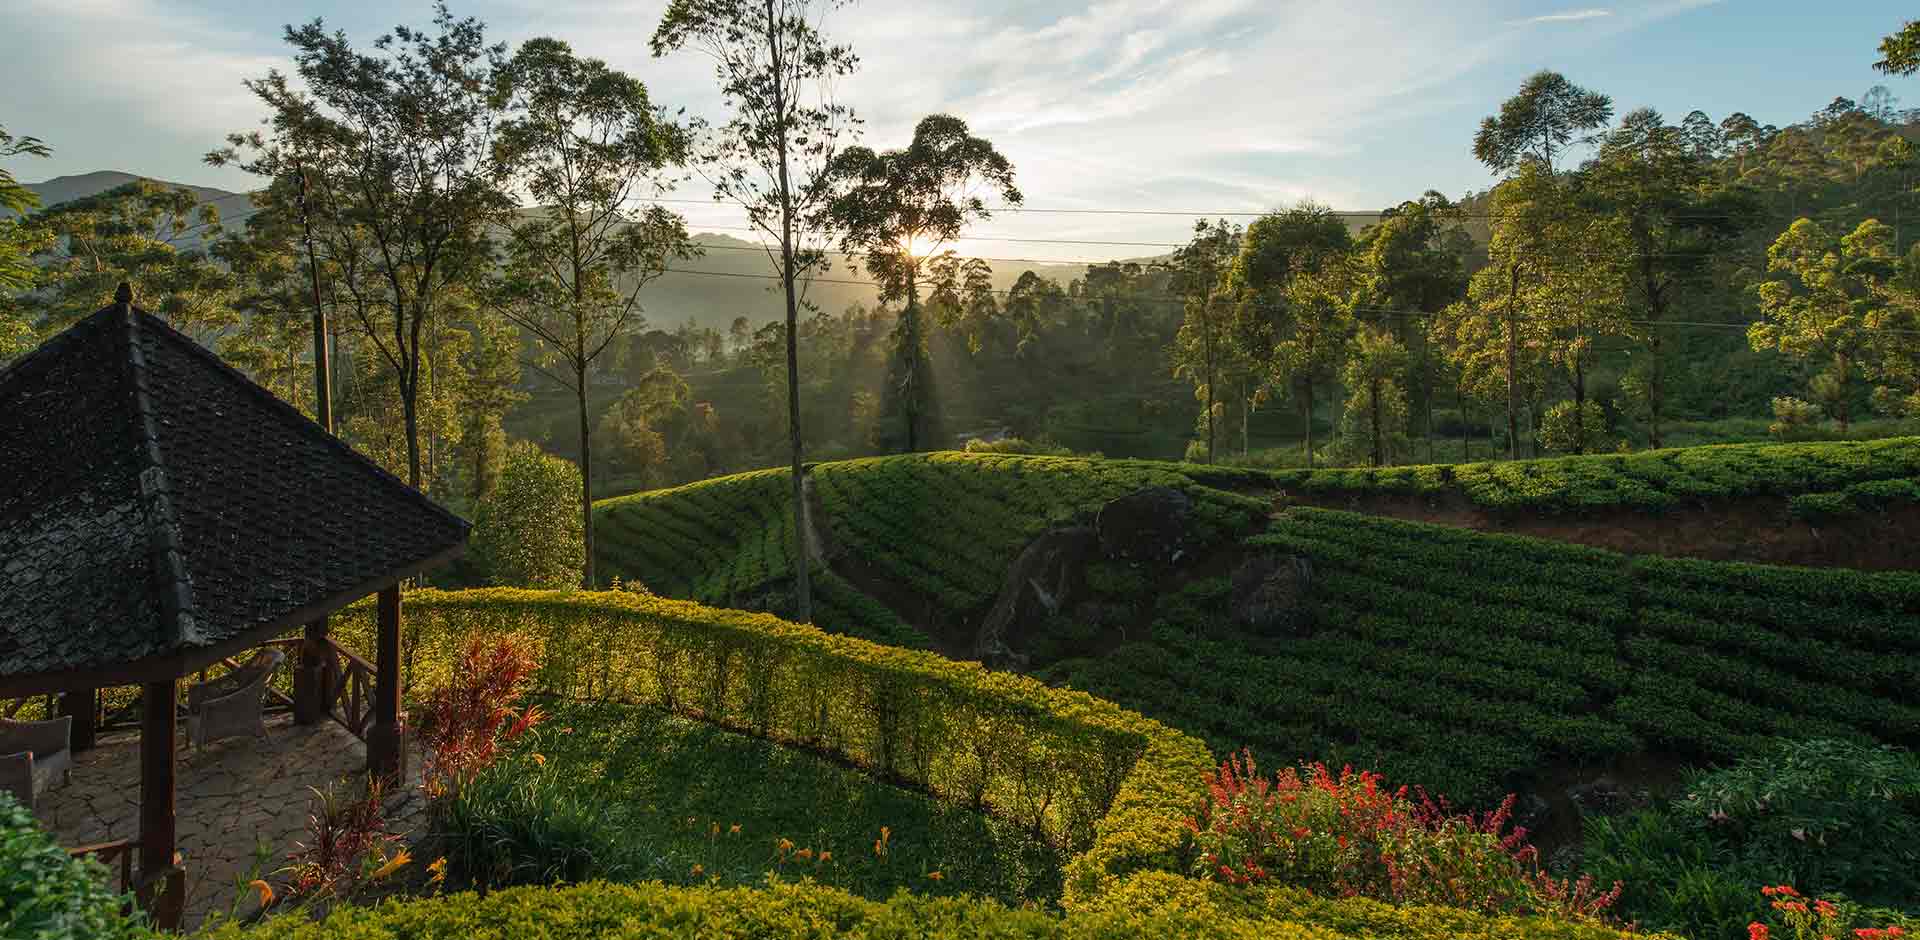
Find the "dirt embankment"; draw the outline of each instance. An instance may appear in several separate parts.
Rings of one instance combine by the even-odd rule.
[[[1671,508],[1661,513],[1616,509],[1571,513],[1490,513],[1459,497],[1435,498],[1381,494],[1328,494],[1289,492],[1276,497],[1277,505],[1303,505],[1577,543],[1621,552],[1756,563],[1879,570],[1920,570],[1920,505],[1908,505],[1812,522],[1791,515],[1784,497],[1757,497],[1714,504]]]

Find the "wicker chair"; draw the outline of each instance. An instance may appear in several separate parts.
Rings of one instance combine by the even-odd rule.
[[[11,792],[21,803],[31,809],[36,807],[38,796],[57,783],[65,783],[71,772],[72,756],[70,747],[72,715],[45,721],[19,721],[0,719],[0,790]]]
[[[279,649],[267,648],[259,651],[245,665],[216,679],[191,686],[188,691],[187,737],[190,745],[200,747],[212,741],[239,735],[267,736],[264,720],[264,693],[269,679],[286,657]]]

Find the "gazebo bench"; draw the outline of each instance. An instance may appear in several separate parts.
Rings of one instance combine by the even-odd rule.
[[[19,801],[30,809],[36,807],[38,796],[58,782],[65,782],[72,768],[70,741],[72,719],[70,715],[44,721],[18,721],[0,718],[0,790],[12,792]]]

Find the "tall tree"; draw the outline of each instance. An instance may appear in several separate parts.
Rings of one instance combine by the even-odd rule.
[[[501,72],[509,103],[508,116],[499,128],[495,150],[504,174],[535,203],[511,224],[503,268],[493,290],[499,312],[527,332],[537,344],[541,372],[573,394],[576,407],[581,487],[579,504],[585,548],[581,586],[595,587],[589,375],[602,355],[645,327],[639,292],[664,272],[670,260],[695,254],[682,218],[656,205],[633,208],[635,202],[662,195],[672,187],[671,171],[686,161],[687,141],[681,129],[657,116],[643,83],[597,59],[578,57],[564,41],[538,37],[521,45]]]
[[[1653,109],[1639,109],[1625,116],[1618,127],[1603,135],[1596,158],[1583,169],[1585,188],[1599,210],[1624,222],[1625,250],[1620,260],[1625,264],[1633,335],[1647,353],[1622,385],[1635,391],[1637,409],[1647,418],[1650,445],[1657,449],[1663,445],[1662,422],[1667,402],[1668,316],[1687,293],[1705,290],[1716,252],[1738,235],[1752,210],[1741,189],[1710,185],[1712,151],[1702,151],[1685,127],[1670,126]]]
[[[117,284],[128,282],[144,307],[212,346],[240,321],[229,302],[230,274],[209,256],[205,245],[221,232],[218,208],[184,187],[171,188],[149,180],[140,180],[96,194],[64,203],[36,214],[31,221],[48,235],[37,256],[45,332],[54,332],[111,302]]]
[[[1768,270],[1785,276],[1759,285],[1763,319],[1749,327],[1748,338],[1755,350],[1772,349],[1819,369],[1810,385],[1812,393],[1844,431],[1850,426],[1852,402],[1862,375],[1873,334],[1868,324],[1885,320],[1883,284],[1895,270],[1890,228],[1870,219],[1845,236],[1837,238],[1817,222],[1804,218],[1797,221],[1768,248]]]
[[[960,238],[968,222],[991,218],[991,211],[979,192],[983,185],[1005,203],[1017,206],[1022,200],[1011,163],[986,140],[971,135],[962,119],[938,113],[921,119],[908,148],[878,152],[856,145],[837,154],[826,175],[836,195],[823,212],[830,218],[826,226],[842,231],[841,250],[862,255],[866,271],[879,282],[881,302],[904,302],[893,339],[883,410],[899,416],[905,452],[919,451],[935,411],[919,288],[927,258]]]
[[[1427,321],[1464,295],[1468,280],[1463,260],[1471,247],[1471,238],[1459,224],[1460,209],[1438,191],[1428,191],[1418,200],[1408,201],[1386,211],[1379,222],[1367,228],[1356,243],[1356,259],[1362,283],[1361,319],[1377,321],[1394,332],[1401,346],[1412,355],[1420,406],[1424,409],[1429,461],[1433,458],[1434,361]]]
[[[1920,20],[1907,21],[1899,31],[1884,38],[1878,48],[1882,58],[1873,64],[1875,68],[1885,73],[1904,76],[1911,75],[1920,70]]]
[[[34,329],[25,312],[17,307],[13,294],[27,291],[36,283],[38,270],[30,259],[47,246],[50,237],[42,227],[28,225],[22,217],[40,205],[37,195],[16,181],[10,171],[0,168],[0,209],[15,214],[12,218],[0,219],[0,366],[27,351],[32,344]],[[31,136],[13,137],[0,126],[0,158],[24,155],[46,157],[52,152],[43,142]]]
[[[1611,98],[1573,84],[1560,73],[1544,70],[1529,77],[1516,94],[1503,103],[1498,114],[1484,118],[1474,140],[1474,155],[1497,172],[1509,172],[1524,161],[1536,161],[1550,172],[1555,169],[1557,159],[1582,133],[1604,126],[1612,116]]]
[[[374,41],[372,53],[358,51],[343,32],[328,33],[321,19],[286,31],[302,92],[278,69],[246,85],[268,108],[270,133],[237,134],[207,159],[275,179],[307,182],[314,239],[335,274],[334,284],[359,333],[371,343],[391,372],[403,422],[409,483],[422,487],[419,403],[427,368],[422,343],[448,295],[477,285],[493,261],[488,234],[511,207],[493,158],[494,122],[499,106],[496,73],[504,63],[505,46],[485,44],[483,23],[473,18],[457,19],[440,3],[432,32],[401,26]]]
[[[1256,399],[1271,389],[1292,393],[1302,410],[1304,451],[1310,465],[1313,459],[1313,406],[1316,389],[1330,377],[1337,359],[1335,337],[1341,333],[1357,288],[1349,258],[1353,240],[1344,221],[1325,206],[1305,201],[1291,209],[1262,216],[1248,226],[1226,279],[1236,307],[1231,334],[1237,353],[1246,357],[1264,377]]]
[[[1216,463],[1216,420],[1223,410],[1216,396],[1232,357],[1228,336],[1232,306],[1225,292],[1226,273],[1238,252],[1241,231],[1222,219],[1210,223],[1204,220],[1196,222],[1189,242],[1177,250],[1167,266],[1171,272],[1170,288],[1182,303],[1184,315],[1171,352],[1175,376],[1189,378],[1202,405],[1206,463]]]
[[[1383,328],[1363,326],[1355,334],[1352,352],[1343,369],[1342,379],[1350,395],[1342,414],[1345,429],[1344,440],[1361,442],[1370,465],[1377,467],[1390,465],[1404,448],[1408,405],[1402,381],[1408,365],[1408,352],[1391,331]]]
[[[815,23],[847,0],[672,0],[649,44],[655,57],[692,45],[713,58],[723,99],[733,115],[714,131],[703,154],[717,198],[743,205],[750,223],[774,240],[785,303],[786,380],[794,529],[792,536],[798,619],[811,621],[810,558],[805,538],[804,447],[800,412],[799,337],[800,277],[810,269],[825,265],[824,244],[832,233],[817,227],[831,196],[826,170],[857,122],[851,109],[833,100],[834,82],[856,70],[857,58],[848,46],[829,44]]]

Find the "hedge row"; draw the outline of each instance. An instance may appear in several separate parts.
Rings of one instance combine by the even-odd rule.
[[[1078,855],[1067,867],[1066,903],[1093,895],[1112,876],[1143,868],[1177,869],[1186,843],[1183,822],[1200,800],[1212,759],[1204,743],[1088,694],[1050,688],[1032,679],[793,624],[765,615],[624,592],[574,593],[497,589],[461,592],[417,591],[406,596],[403,677],[406,689],[425,689],[445,681],[466,638],[478,632],[519,632],[541,645],[536,687],[542,693],[588,700],[616,700],[653,705],[775,741],[823,751],[896,781],[1012,818]],[[336,633],[355,648],[372,648],[371,608],[361,604],[342,615]]]
[[[525,888],[385,904],[376,908],[341,907],[319,922],[293,915],[250,928],[229,924],[203,935],[208,940],[469,940],[484,936],[519,940],[600,940],[611,937],[683,938],[687,940],[907,940],[985,940],[1159,940],[1171,937],[1207,937],[1228,940],[1615,940],[1633,935],[1597,925],[1535,918],[1492,917],[1441,907],[1396,907],[1362,899],[1324,899],[1293,891],[1235,890],[1167,875],[1150,874],[1133,877],[1088,908],[1062,915],[968,898],[934,898],[901,893],[884,902],[869,901],[836,889],[810,884],[775,884],[765,889],[593,883],[557,888]]]
[[[1879,440],[1784,444],[1734,444],[1532,460],[1404,467],[1276,471],[1269,476],[1276,486],[1313,493],[1456,496],[1493,511],[1574,511],[1621,508],[1655,512],[1682,504],[1760,496],[1798,497],[1817,493],[1819,498],[1796,501],[1794,511],[1808,513],[1870,506],[1891,501],[1915,501],[1911,480],[1920,477],[1920,436]]]

